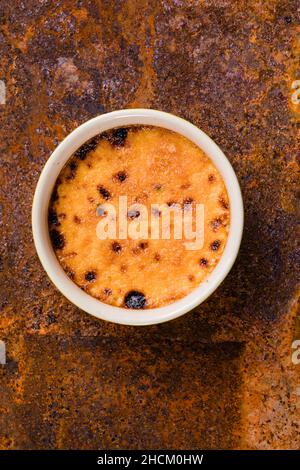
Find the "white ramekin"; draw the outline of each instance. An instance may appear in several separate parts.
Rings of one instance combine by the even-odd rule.
[[[224,279],[230,270],[236,258],[241,240],[243,228],[243,203],[239,183],[232,167],[220,148],[200,129],[183,119],[164,112],[148,109],[126,109],[105,114],[94,118],[81,125],[63,140],[48,160],[39,178],[34,197],[32,211],[32,225],[34,241],[38,255],[43,266],[49,277],[58,289],[74,304],[83,310],[101,319],[121,324],[132,325],[147,325],[160,323],[174,319],[191,310],[210,296]],[[92,297],[83,291],[73,282],[69,278],[60,265],[52,248],[49,236],[47,219],[49,200],[56,180],[62,168],[73,153],[77,149],[85,142],[97,134],[112,128],[133,125],[135,124],[152,125],[166,128],[181,134],[195,143],[209,156],[223,177],[227,189],[230,202],[230,228],[227,243],[219,263],[207,279],[188,295],[172,304],[158,308],[141,310],[132,310],[108,305]]]

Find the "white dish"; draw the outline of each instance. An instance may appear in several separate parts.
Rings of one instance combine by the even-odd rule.
[[[93,118],[80,126],[65,138],[52,154],[48,160],[39,178],[34,197],[32,211],[32,225],[34,241],[38,255],[43,266],[49,277],[59,290],[74,304],[88,313],[100,319],[127,325],[147,325],[159,323],[174,319],[191,310],[208,298],[222,282],[230,270],[237,256],[242,236],[244,215],[242,197],[238,181],[232,166],[218,146],[201,130],[187,121],[171,114],[151,109],[129,109],[116,111]],[[211,273],[198,287],[185,297],[169,305],[158,308],[141,310],[134,310],[112,306],[104,303],[94,298],[83,291],[67,276],[56,257],[50,241],[48,227],[48,207],[53,188],[60,171],[71,156],[83,143],[98,134],[112,128],[128,126],[137,124],[158,126],[169,129],[183,135],[201,148],[213,162],[222,176],[226,186],[230,203],[230,226],[227,243],[221,258],[215,269]]]

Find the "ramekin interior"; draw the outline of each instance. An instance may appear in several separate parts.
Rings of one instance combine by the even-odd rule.
[[[239,184],[233,168],[219,147],[201,130],[187,121],[171,114],[151,109],[131,109],[116,111],[93,118],[80,126],[65,138],[52,154],[48,160],[40,176],[35,192],[32,209],[32,225],[34,241],[38,255],[43,266],[49,277],[62,294],[74,304],[91,315],[104,320],[121,324],[132,325],[147,325],[159,323],[174,319],[191,310],[208,298],[220,284],[229,272],[236,258],[241,240],[243,228],[243,204]],[[139,310],[134,310],[112,306],[99,301],[83,291],[73,282],[68,277],[57,260],[50,241],[47,218],[49,202],[55,182],[62,168],[75,150],[79,148],[83,143],[97,134],[112,128],[133,125],[135,124],[152,125],[169,129],[181,134],[195,143],[209,156],[223,177],[228,193],[230,204],[230,227],[227,243],[219,263],[209,276],[198,287],[185,297],[169,305],[158,308]]]

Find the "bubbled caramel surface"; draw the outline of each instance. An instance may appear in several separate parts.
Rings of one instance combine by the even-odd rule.
[[[226,244],[230,219],[228,197],[223,180],[210,159],[195,144],[178,134],[162,128],[137,126],[128,128],[118,128],[102,134],[89,141],[77,150],[62,171],[55,186],[49,211],[49,226],[52,243],[61,265],[74,282],[91,295],[111,305],[138,308],[158,307],[169,304],[188,294],[207,278],[219,261]],[[149,222],[149,236],[144,239],[112,239],[100,240],[96,233],[97,224],[102,217],[109,217],[104,204],[110,202],[116,209],[117,228],[119,219],[119,196],[127,196],[128,206],[127,217],[128,225],[138,223],[141,216],[140,211],[129,208],[131,204],[140,203],[146,205],[149,215],[162,221],[162,211],[153,211],[152,204],[166,204],[171,214],[171,238],[166,240],[161,238],[157,240],[151,239]],[[191,211],[195,220],[196,204],[204,204],[204,243],[201,249],[187,250],[185,243],[190,241],[183,236],[181,240],[174,239],[174,211],[181,209]]]

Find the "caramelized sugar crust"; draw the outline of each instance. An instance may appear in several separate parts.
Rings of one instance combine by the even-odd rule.
[[[133,308],[152,308],[167,305],[185,296],[198,286],[217,265],[227,241],[230,218],[228,195],[222,178],[210,159],[194,144],[179,134],[157,127],[132,126],[128,128],[120,128],[101,134],[83,145],[71,158],[60,174],[53,191],[49,211],[49,231],[55,253],[64,270],[75,283],[92,296],[108,304]],[[144,240],[99,240],[96,235],[96,228],[100,218],[106,215],[101,213],[101,204],[108,202],[114,204],[118,210],[118,197],[127,195],[129,206],[134,203],[144,203],[151,213],[150,205],[166,203],[171,207],[174,203],[187,206],[195,211],[195,203],[204,204],[204,247],[197,250],[186,250],[184,243],[188,240],[154,240],[150,239]],[[128,215],[128,223],[139,216],[131,211]],[[155,217],[161,217],[160,213],[155,213]]]

